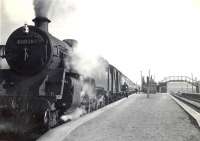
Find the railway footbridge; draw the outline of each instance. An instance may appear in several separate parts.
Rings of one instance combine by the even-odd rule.
[[[194,86],[194,92],[199,93],[200,83],[199,81],[195,80],[194,79],[187,76],[169,76],[167,77],[166,77],[161,81],[158,83],[158,91],[163,93],[166,92],[167,92],[167,84],[171,82],[181,82],[190,84],[192,86],[192,90]]]

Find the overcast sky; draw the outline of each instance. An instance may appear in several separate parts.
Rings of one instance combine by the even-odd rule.
[[[186,75],[191,76],[191,73],[200,80],[200,54],[199,50],[200,46],[200,0],[53,0],[53,5],[50,9],[49,13],[49,17],[52,22],[50,25],[50,32],[61,39],[72,38],[79,40],[79,47],[86,52],[90,51],[90,54],[99,54],[106,58],[110,63],[114,65],[125,74],[134,81],[140,83],[140,71],[147,75],[149,68],[157,80],[161,80],[163,77],[171,75]],[[1,10],[0,25],[0,43],[5,45],[5,42],[10,33],[16,28],[23,25],[25,23],[32,24],[32,20],[34,16],[33,4],[32,0],[1,0],[0,12]]]

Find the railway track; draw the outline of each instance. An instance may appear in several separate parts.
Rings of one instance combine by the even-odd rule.
[[[190,94],[186,95],[187,94],[173,94],[174,97],[180,100],[186,104],[199,113],[200,113],[200,94],[199,97],[195,97],[191,95],[190,97]]]

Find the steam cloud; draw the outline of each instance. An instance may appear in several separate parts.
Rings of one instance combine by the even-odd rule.
[[[71,61],[72,67],[82,75],[82,76],[87,77],[100,78],[105,76],[106,72],[106,70],[108,63],[106,60],[101,57],[97,56],[93,56],[88,53],[89,54],[85,54],[79,50],[80,49],[76,47],[73,52],[71,56],[72,56],[72,60]]]
[[[4,59],[0,59],[0,69],[9,69],[9,67],[6,60]]]
[[[80,116],[86,114],[86,111],[85,110],[81,108],[78,108],[74,110],[75,111],[70,114],[61,116],[61,119],[66,122],[67,121],[78,119]]]
[[[80,48],[74,48],[74,50],[72,54],[72,58],[71,62],[72,68],[78,72],[83,78],[83,90],[81,94],[81,96],[84,96],[86,92],[90,98],[95,96],[95,92],[92,85],[84,81],[85,78],[95,78],[96,84],[97,82],[97,80],[101,80],[105,78],[106,78],[107,73],[105,72],[108,70],[106,70],[108,66],[108,62],[106,61],[101,57],[97,56],[93,56],[88,53],[89,54],[85,54],[78,49]]]

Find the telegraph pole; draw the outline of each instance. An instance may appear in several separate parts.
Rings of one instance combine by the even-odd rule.
[[[195,93],[197,93],[197,86],[198,88],[197,81],[197,77],[195,77],[195,83],[194,81],[195,85]]]
[[[140,93],[142,93],[143,87],[143,80],[142,75],[142,71],[140,71],[141,79],[141,84]]]
[[[193,73],[191,73],[192,79],[192,94],[193,92]]]
[[[149,78],[148,85],[147,98],[149,98],[150,88],[150,68],[149,71]]]

